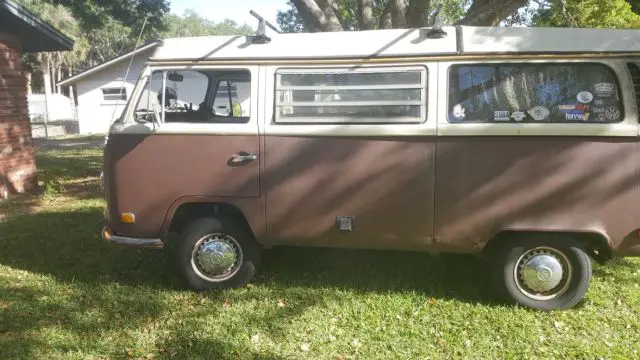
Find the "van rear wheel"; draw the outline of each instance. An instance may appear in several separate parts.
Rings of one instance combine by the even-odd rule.
[[[506,243],[498,253],[496,276],[497,283],[507,299],[527,307],[544,310],[569,309],[578,304],[584,297],[588,289],[592,275],[592,266],[591,261],[584,248],[579,242],[572,239],[562,238],[549,238],[537,237],[522,238]]]
[[[261,250],[250,231],[245,224],[234,219],[225,217],[217,217],[215,218],[202,218],[194,220],[186,226],[182,232],[175,250],[176,261],[182,277],[188,286],[196,290],[235,288],[245,286],[253,277],[261,261]]]

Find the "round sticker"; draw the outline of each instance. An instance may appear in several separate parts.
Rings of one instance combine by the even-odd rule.
[[[550,112],[546,107],[540,106],[538,105],[527,111],[528,114],[536,121],[542,121],[548,118]]]
[[[609,106],[611,107],[606,108],[605,113],[607,120],[611,121],[615,121],[619,119],[620,117],[620,111],[617,107],[613,106]]]
[[[592,93],[587,91],[583,91],[577,94],[577,100],[582,103],[585,104],[586,104],[590,103],[593,99],[594,97]]]

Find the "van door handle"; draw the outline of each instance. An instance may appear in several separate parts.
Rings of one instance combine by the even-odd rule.
[[[247,164],[253,161],[257,160],[257,155],[253,153],[249,153],[242,151],[232,155],[229,159],[227,163],[228,166],[238,166]]]

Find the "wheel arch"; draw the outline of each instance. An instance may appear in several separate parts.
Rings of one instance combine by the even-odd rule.
[[[202,217],[229,216],[242,223],[255,237],[256,231],[256,223],[252,227],[251,219],[246,216],[246,210],[236,204],[226,201],[201,201],[197,200],[191,200],[179,201],[174,204],[168,212],[163,225],[162,235],[164,240],[171,243],[170,234],[179,233],[192,219]]]
[[[495,234],[484,246],[481,251],[481,255],[488,256],[515,238],[521,238],[545,235],[551,235],[556,238],[554,241],[562,241],[563,238],[570,238],[582,243],[589,256],[598,262],[603,263],[611,258],[613,253],[609,237],[604,233],[597,231],[569,231],[547,230],[504,230]]]

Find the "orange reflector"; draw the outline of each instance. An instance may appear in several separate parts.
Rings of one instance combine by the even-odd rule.
[[[133,213],[121,213],[121,215],[120,217],[122,222],[127,224],[131,224],[135,223],[135,214]]]

